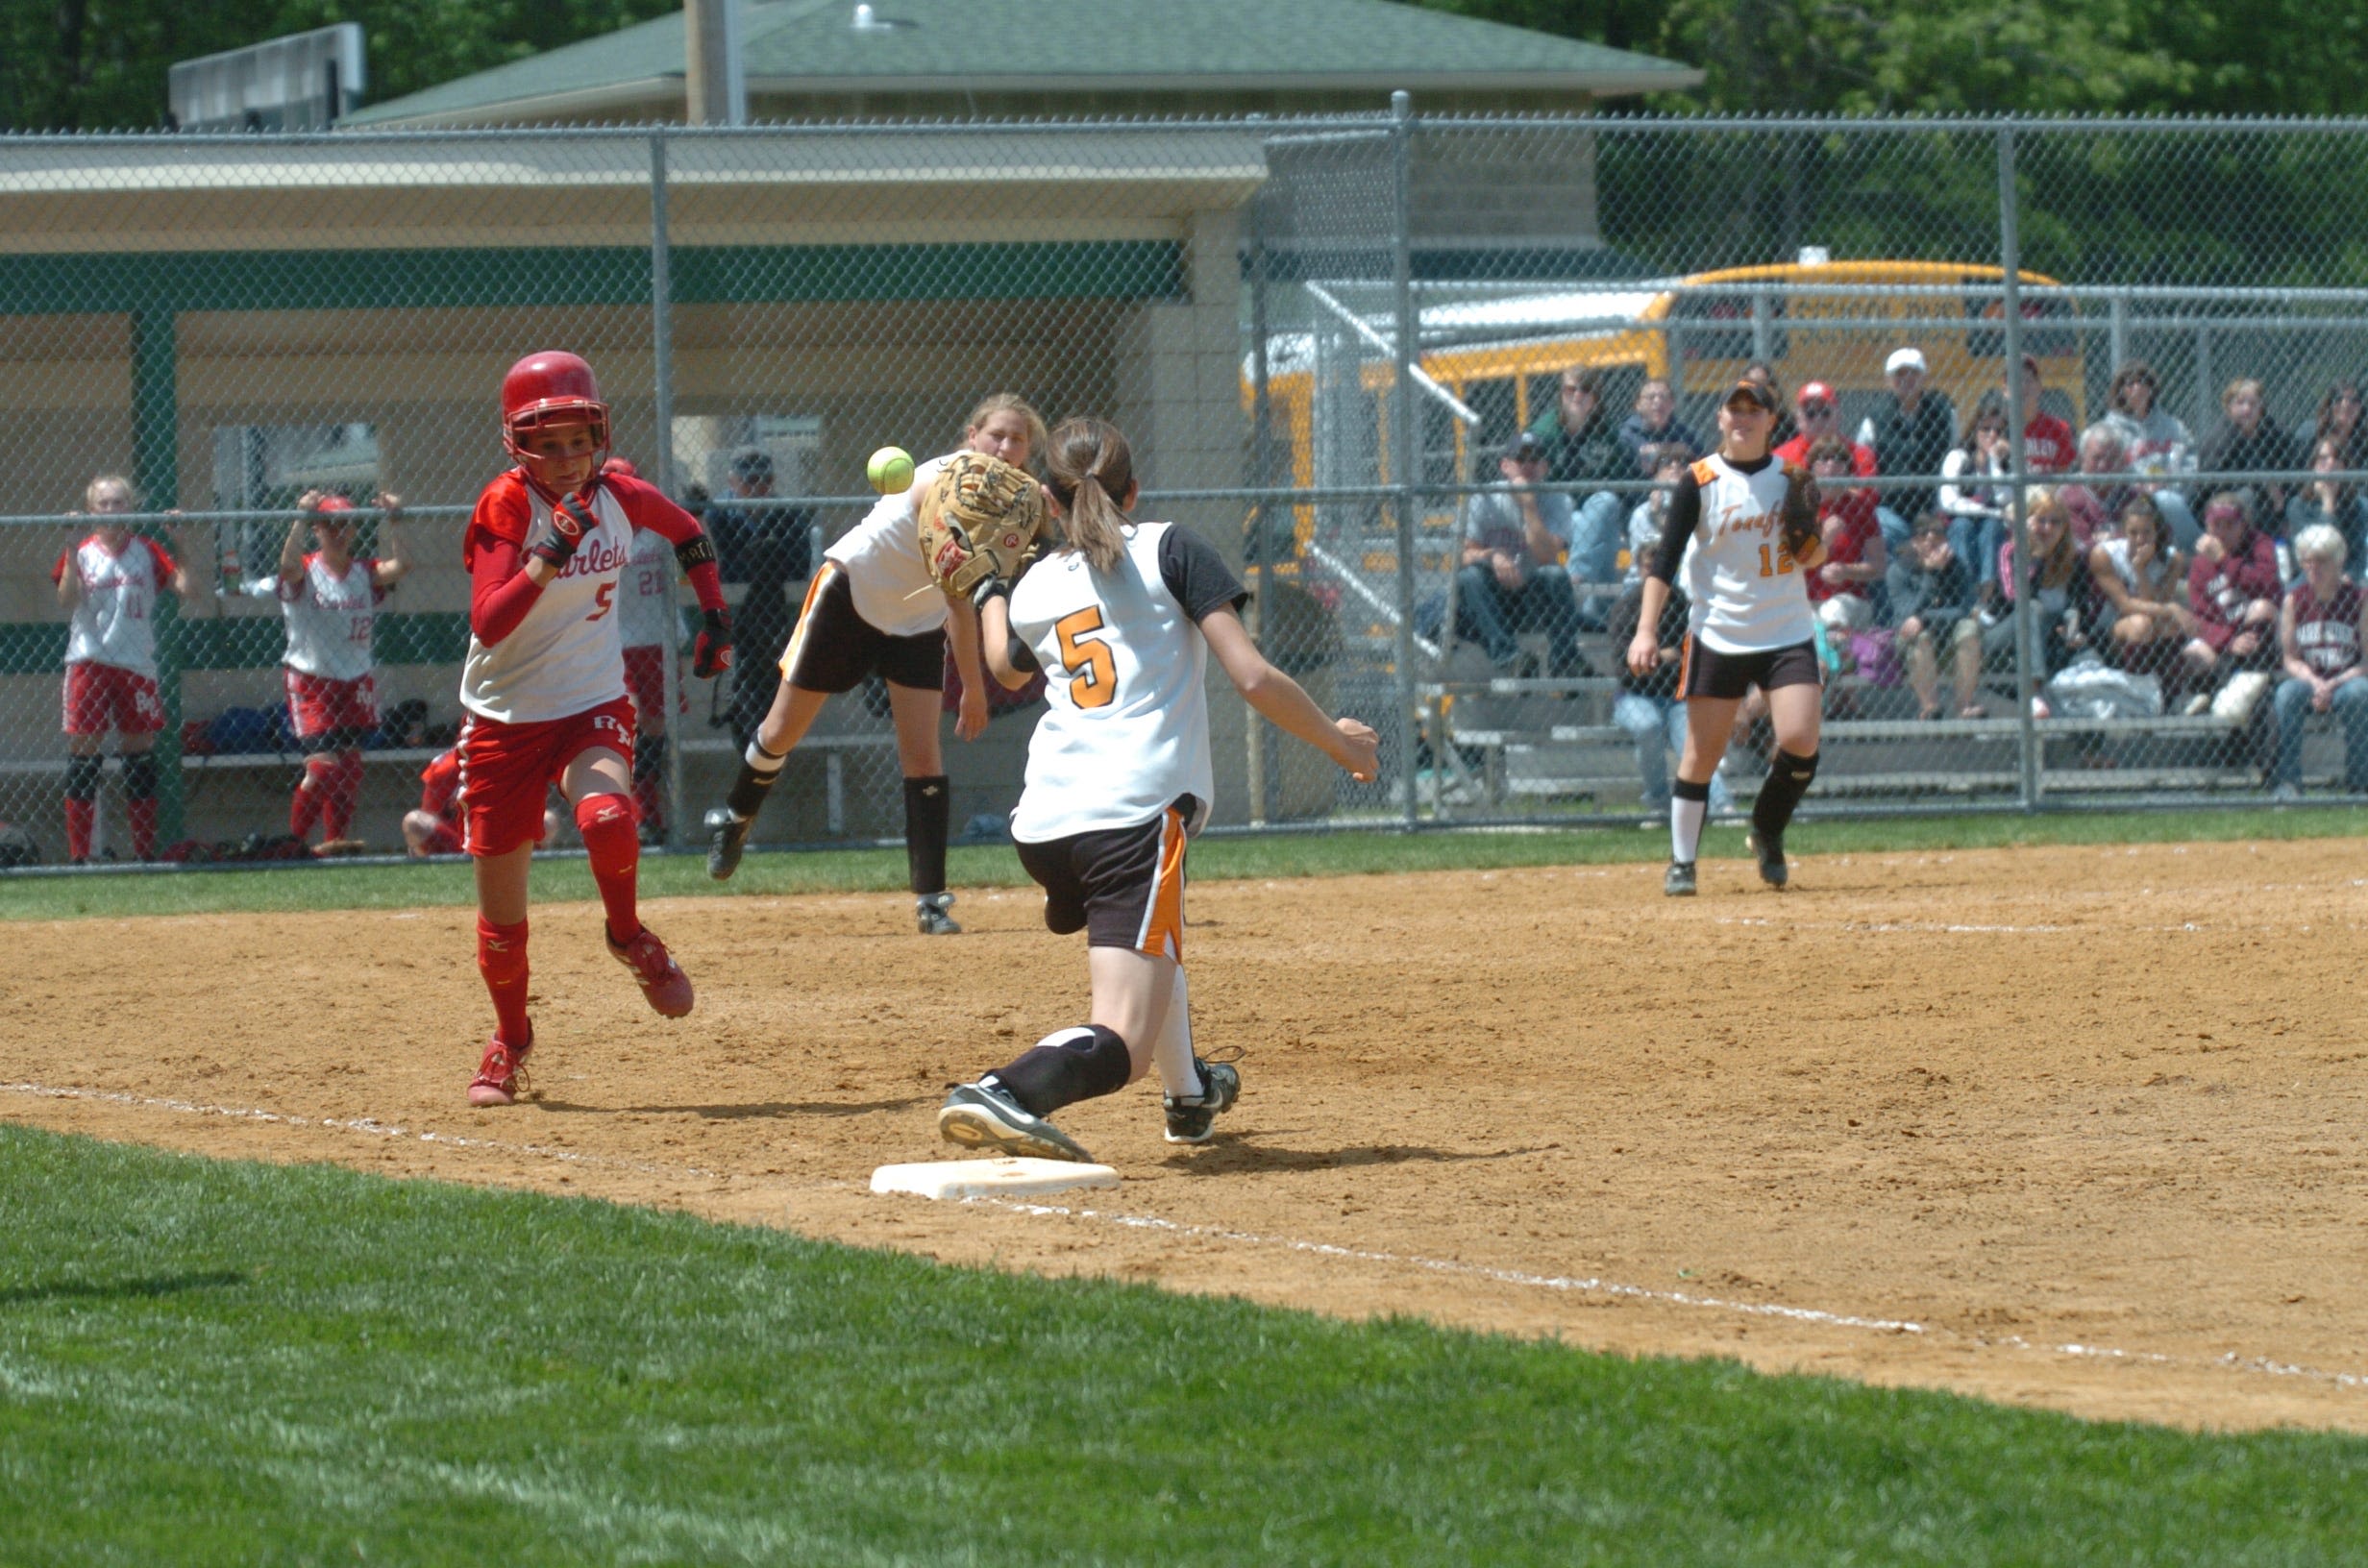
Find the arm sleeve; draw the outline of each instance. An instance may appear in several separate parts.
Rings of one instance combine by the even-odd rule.
[[[180,569],[171,552],[155,540],[142,536],[141,541],[151,552],[155,560],[160,586],[167,584]]]
[[[489,647],[500,643],[514,631],[540,598],[543,587],[525,575],[523,555],[517,543],[473,527],[467,551],[471,578],[471,628],[479,642]]]
[[[1171,525],[1159,542],[1158,554],[1162,581],[1195,624],[1220,608],[1241,609],[1249,597],[1227,564],[1205,540],[1179,525]]]
[[[77,547],[73,545],[68,545],[61,550],[50,575],[50,580],[55,584],[61,584],[72,565]]]
[[[1698,527],[1701,507],[1700,482],[1690,469],[1678,480],[1673,490],[1648,574],[1665,582],[1673,582],[1689,541]]]
[[[604,479],[604,484],[617,497],[632,528],[653,532],[679,548],[706,536],[699,521],[644,481],[614,475]],[[718,563],[711,557],[688,568],[685,574],[703,610],[722,609],[726,603]]]

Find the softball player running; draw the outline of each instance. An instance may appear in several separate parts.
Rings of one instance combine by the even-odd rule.
[[[1642,593],[1640,626],[1626,653],[1631,671],[1647,674],[1658,661],[1660,615],[1681,567],[1690,609],[1679,688],[1688,705],[1687,736],[1671,801],[1672,860],[1665,878],[1665,894],[1690,896],[1697,890],[1695,862],[1712,779],[1727,747],[1739,702],[1754,684],[1765,692],[1778,749],[1754,807],[1752,842],[1763,881],[1781,889],[1788,879],[1782,836],[1816,771],[1822,692],[1805,574],[1822,562],[1813,481],[1777,461],[1768,447],[1777,409],[1772,390],[1757,380],[1738,381],[1719,411],[1720,447],[1679,478]]]
[[[1067,541],[1012,586],[992,578],[977,588],[986,660],[1007,689],[1047,672],[1048,707],[1031,738],[1024,793],[1011,824],[1023,865],[1046,891],[1046,924],[1056,933],[1088,932],[1091,1021],[1052,1033],[1008,1065],[953,1090],[938,1115],[941,1134],[953,1142],[1017,1154],[1084,1162],[1088,1154],[1047,1118],[1067,1104],[1118,1091],[1155,1064],[1163,1083],[1168,1140],[1201,1143],[1241,1090],[1237,1069],[1195,1056],[1182,960],[1185,845],[1206,817],[1213,792],[1204,675],[1211,651],[1251,707],[1365,781],[1377,773],[1376,733],[1356,719],[1332,720],[1258,652],[1236,613],[1247,595],[1207,543],[1177,525],[1130,521],[1138,491],[1125,437],[1101,420],[1071,419],[1050,436],[1048,495]]]
[[[484,488],[465,535],[463,558],[471,576],[471,636],[459,696],[467,714],[458,745],[466,849],[477,861],[480,963],[498,1022],[468,1094],[472,1105],[513,1104],[521,1066],[535,1041],[527,1010],[528,862],[543,827],[545,792],[555,779],[572,807],[604,905],[608,951],[633,972],[654,1011],[681,1017],[695,1005],[692,983],[636,912],[638,840],[631,793],[635,712],[627,692],[616,600],[637,529],[669,539],[703,608],[705,623],[695,647],[694,672],[708,677],[729,664],[729,627],[713,549],[698,523],[640,479],[599,472],[609,443],[609,417],[588,364],[570,353],[541,353],[518,361],[504,380],[504,443],[518,463]]]
[[[664,834],[664,774],[669,719],[665,706],[666,661],[672,657],[679,670],[673,587],[678,568],[665,537],[654,532],[638,532],[619,585],[620,625],[628,688],[636,711],[636,747],[633,760],[634,793],[644,845],[659,844]],[[604,466],[603,474],[638,478],[637,469],[626,458],[611,457]]]
[[[826,551],[779,664],[781,679],[725,803],[707,812],[709,875],[721,881],[734,874],[752,823],[787,759],[831,695],[850,691],[876,672],[886,683],[903,778],[906,846],[918,925],[924,935],[955,935],[945,873],[951,801],[938,731],[949,639],[963,687],[954,733],[967,742],[983,732],[987,719],[977,621],[971,605],[939,591],[920,551],[917,506],[948,458],[942,456],[920,465],[908,489],[880,499],[865,519]],[[982,400],[966,424],[965,447],[1024,469],[1045,444],[1042,416],[1015,394],[999,393]]]
[[[158,594],[166,588],[186,600],[191,588],[186,573],[161,546],[109,517],[136,509],[130,480],[111,474],[93,478],[85,495],[94,518],[89,533],[63,548],[51,573],[58,599],[70,617],[62,697],[62,717],[68,750],[64,801],[69,861],[77,866],[88,862],[103,763],[101,752],[108,731],[116,731],[134,855],[143,861],[154,858],[159,777],[152,747],[166,719],[157,679],[153,630]]]
[[[304,840],[317,821],[324,826],[323,855],[360,849],[349,834],[363,773],[362,745],[380,723],[372,671],[376,605],[408,570],[396,526],[401,513],[400,498],[382,492],[376,501],[386,516],[381,540],[383,555],[357,558],[353,552],[356,531],[353,505],[344,497],[308,491],[284,540],[276,575],[247,585],[249,592],[277,598],[285,623],[284,672],[291,726],[308,757],[290,805],[289,835]],[[308,535],[317,548],[307,553]]]

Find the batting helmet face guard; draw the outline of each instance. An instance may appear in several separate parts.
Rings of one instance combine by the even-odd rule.
[[[553,460],[528,449],[531,435],[540,429],[562,425],[583,425],[590,431],[594,458],[586,476],[597,474],[610,444],[609,408],[601,397],[591,366],[580,356],[562,351],[544,351],[523,357],[506,372],[502,388],[504,448],[545,489],[558,488],[553,477]]]

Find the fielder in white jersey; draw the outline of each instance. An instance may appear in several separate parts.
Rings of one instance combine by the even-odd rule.
[[[1796,556],[1785,542],[1780,520],[1790,488],[1810,482],[1779,462],[1768,450],[1777,403],[1767,384],[1747,379],[1735,384],[1719,411],[1720,448],[1679,478],[1669,504],[1661,540],[1643,585],[1639,629],[1626,653],[1630,671],[1643,676],[1664,661],[1657,627],[1672,583],[1682,569],[1690,608],[1678,689],[1688,704],[1688,732],[1671,801],[1672,860],[1665,878],[1665,894],[1690,896],[1696,891],[1696,855],[1712,780],[1728,744],[1740,701],[1754,685],[1765,692],[1777,743],[1768,779],[1754,803],[1752,843],[1764,882],[1782,889],[1789,878],[1782,836],[1816,770],[1822,690],[1806,575],[1823,560],[1823,545],[1812,542],[1806,556]]]
[[[921,553],[917,507],[948,459],[940,456],[919,465],[907,489],[879,498],[862,521],[826,551],[779,663],[780,681],[724,803],[706,813],[709,875],[728,880],[739,864],[752,824],[787,759],[829,698],[877,674],[887,692],[903,780],[908,870],[918,928],[925,935],[958,934],[945,877],[952,800],[939,733],[949,646],[961,689],[954,733],[967,742],[982,734],[989,718],[974,607],[940,591]],[[965,425],[964,447],[1024,469],[1044,444],[1044,421],[1028,404],[1012,393],[997,393],[979,403]]]
[[[62,705],[68,750],[63,800],[69,862],[84,865],[91,854],[104,742],[111,731],[117,735],[133,853],[145,861],[155,850],[159,776],[152,745],[167,717],[157,678],[153,628],[160,593],[167,588],[186,600],[191,581],[170,552],[117,519],[137,509],[129,479],[107,474],[89,482],[85,502],[96,518],[88,532],[62,550],[51,573],[59,600],[70,615]],[[176,528],[176,541],[185,556],[189,543]]]
[[[356,524],[352,503],[343,497],[308,491],[285,537],[276,575],[248,585],[249,592],[277,598],[287,632],[283,673],[292,728],[307,754],[306,767],[291,796],[289,834],[306,840],[316,821],[323,826],[322,855],[358,852],[364,846],[349,835],[363,775],[362,747],[379,723],[373,669],[376,606],[409,569],[400,539],[401,498],[382,492],[375,502],[384,515],[378,556],[355,556]],[[308,537],[318,548],[306,551]]]
[[[1048,1035],[1013,1062],[951,1091],[939,1115],[940,1134],[958,1144],[1077,1162],[1091,1157],[1048,1118],[1065,1104],[1120,1090],[1155,1064],[1162,1079],[1168,1141],[1203,1143],[1241,1090],[1237,1068],[1195,1055],[1182,963],[1186,842],[1209,812],[1212,786],[1204,674],[1212,650],[1242,696],[1270,722],[1321,750],[1361,781],[1377,775],[1377,736],[1358,720],[1328,718],[1297,684],[1262,658],[1236,613],[1246,597],[1234,574],[1207,543],[1177,525],[1130,521],[1138,491],[1126,438],[1104,421],[1073,418],[1050,435],[1048,500],[1067,541],[1012,586],[992,579],[978,588],[984,655],[999,681],[1015,690],[1040,672],[1048,677],[1048,709],[1031,738],[1025,784],[1012,825],[1023,864],[1046,892],[1046,924],[1056,933],[1088,932],[1091,1021]]]

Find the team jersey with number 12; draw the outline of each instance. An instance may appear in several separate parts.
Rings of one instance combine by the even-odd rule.
[[[1014,586],[1008,606],[1013,632],[1028,646],[1048,678],[1048,709],[1031,738],[1023,795],[1012,819],[1013,838],[1031,845],[1150,821],[1187,793],[1206,806],[1214,792],[1204,679],[1208,650],[1196,623],[1220,607],[1236,608],[1246,599],[1238,579],[1205,541],[1174,524],[1128,525],[1124,552],[1112,572],[1095,572],[1081,553],[1065,550],[1042,559]]]
[[[1682,514],[1683,490],[1693,487],[1698,497],[1698,518],[1683,562],[1684,586],[1690,601],[1690,631],[1707,646],[1723,652],[1764,652],[1813,640],[1815,625],[1803,573],[1781,542],[1780,515],[1787,489],[1784,466],[1772,458],[1747,473],[1714,453],[1694,463],[1680,482],[1681,495],[1672,499],[1672,514]]]

